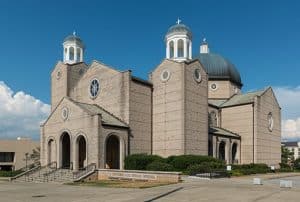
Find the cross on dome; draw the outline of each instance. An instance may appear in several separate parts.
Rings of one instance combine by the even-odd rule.
[[[178,24],[182,23],[180,22],[182,21],[178,18],[176,22]]]
[[[76,31],[74,30],[73,32],[73,36],[76,36]]]

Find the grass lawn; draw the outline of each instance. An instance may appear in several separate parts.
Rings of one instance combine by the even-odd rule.
[[[81,182],[70,183],[66,183],[66,185],[86,186],[88,186],[104,187],[119,188],[149,188],[153,187],[167,185],[174,184],[176,183],[172,183],[154,182],[136,181],[126,181],[108,180],[98,180],[100,181]]]

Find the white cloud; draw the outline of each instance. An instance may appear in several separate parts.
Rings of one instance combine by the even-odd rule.
[[[282,138],[285,139],[294,139],[292,140],[300,139],[300,86],[296,87],[275,87],[274,90],[277,97],[279,103],[282,109]]]
[[[15,93],[2,81],[0,81],[0,139],[11,138],[15,138],[19,136],[31,137],[34,139],[39,139],[39,128],[41,121],[46,119],[50,112],[50,106],[31,96],[21,91]]]

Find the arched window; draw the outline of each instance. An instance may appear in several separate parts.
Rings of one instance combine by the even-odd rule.
[[[217,115],[215,111],[213,111],[209,113],[209,124],[212,126],[217,126]]]
[[[71,47],[69,49],[69,60],[74,60],[74,49],[75,48]]]
[[[77,61],[80,61],[81,56],[81,52],[80,48],[77,48]]]
[[[223,140],[219,145],[219,156],[218,154],[219,159],[225,161],[225,152],[226,144]]]
[[[187,42],[187,58],[190,58],[189,53],[190,42]]]
[[[182,39],[179,39],[177,43],[178,43],[177,46],[178,44],[177,48],[178,46],[178,57],[184,57],[184,43]]]
[[[238,163],[237,156],[237,143],[233,143],[232,148],[232,162],[233,164]]]
[[[174,56],[174,42],[172,41],[170,42],[169,43],[169,48],[170,54],[170,58],[173,58]]]

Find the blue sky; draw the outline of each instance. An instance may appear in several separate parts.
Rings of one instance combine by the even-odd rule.
[[[47,104],[50,103],[50,72],[57,61],[62,59],[62,43],[64,38],[75,30],[82,39],[86,45],[85,61],[89,63],[94,59],[98,60],[122,70],[127,69],[132,69],[134,75],[147,79],[147,73],[164,59],[165,51],[164,36],[168,28],[175,23],[178,17],[191,28],[193,35],[193,55],[199,54],[199,46],[203,37],[207,38],[211,51],[222,55],[231,60],[239,70],[244,84],[243,92],[271,86],[294,96],[299,90],[300,56],[299,46],[300,42],[300,3],[296,1],[220,1],[216,0],[208,1],[160,1],[156,0],[146,1],[75,1],[35,1],[31,0],[23,1],[4,1],[0,2],[0,11],[1,69],[0,78],[11,91],[12,96],[18,92],[23,92]],[[291,119],[297,122],[300,115],[300,110],[289,109],[290,112],[283,111],[283,120]],[[280,99],[284,106],[292,100],[298,98],[297,95],[288,101]],[[293,102],[295,109],[297,104]]]

